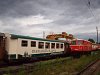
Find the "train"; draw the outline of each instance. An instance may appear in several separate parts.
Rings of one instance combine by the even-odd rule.
[[[91,54],[92,51],[95,51],[99,49],[99,45],[86,40],[82,39],[76,39],[72,40],[70,45],[71,49],[71,54],[79,56],[85,54]]]
[[[34,58],[45,57],[55,56],[59,55],[63,55],[67,56],[75,54],[89,53],[94,50],[96,50],[96,48],[94,49],[91,42],[84,40],[73,40],[70,45],[67,41],[57,40],[52,40],[40,38],[28,36],[20,35],[5,33],[0,33],[0,61],[5,61],[5,62],[18,60],[29,59],[34,60]]]

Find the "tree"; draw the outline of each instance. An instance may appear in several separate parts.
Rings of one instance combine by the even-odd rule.
[[[87,40],[93,43],[95,43],[95,41],[91,38],[90,38]]]

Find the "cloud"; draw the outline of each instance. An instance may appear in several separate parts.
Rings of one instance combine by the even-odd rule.
[[[95,32],[91,33],[78,33],[74,34],[75,37],[88,40],[90,38],[96,41],[94,42],[98,42],[97,41],[97,36],[96,32],[94,33]],[[100,40],[100,39],[99,37],[98,39]],[[100,33],[99,36],[100,37]],[[87,38],[87,36],[88,36],[88,37]]]
[[[46,17],[39,15],[35,15],[37,16],[30,16],[21,18],[17,18],[17,20],[15,17],[15,22],[16,22],[22,25],[32,25],[35,24],[33,25],[38,24],[44,24],[48,23],[53,22],[53,20],[47,19],[44,18]]]
[[[88,34],[91,34],[96,32],[95,26],[96,27],[97,25],[99,29],[100,27],[99,21],[100,19],[100,1],[98,0],[91,0],[91,6],[90,6],[92,10],[90,10],[87,6],[88,0],[0,0],[0,32],[5,32],[18,34],[29,35],[33,35],[37,37],[42,37],[43,35],[43,31],[45,31],[46,35],[50,33],[51,32],[57,33],[66,32],[71,33],[76,35],[77,33],[77,37],[83,36],[80,38],[86,38],[91,37]],[[89,36],[86,36],[82,33],[87,33],[87,35]],[[95,35],[91,35],[95,37],[96,39]]]
[[[3,24],[1,20],[0,23],[1,26]]]

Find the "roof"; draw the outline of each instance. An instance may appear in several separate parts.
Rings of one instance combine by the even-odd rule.
[[[21,39],[25,39],[38,40],[45,41],[56,42],[60,42],[64,43],[64,41],[56,40],[51,40],[40,38],[39,38],[28,36],[19,35],[11,34],[11,38],[14,39],[23,38]]]
[[[71,41],[77,41],[75,40],[80,41],[84,41],[92,43],[93,42],[87,41],[89,40],[79,39],[75,39]]]

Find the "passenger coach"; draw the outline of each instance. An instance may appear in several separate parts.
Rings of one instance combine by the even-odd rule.
[[[46,56],[55,55],[66,54],[69,50],[68,51],[69,47],[69,44],[65,42],[56,40],[50,40],[39,38],[27,36],[19,35],[4,33],[0,33],[0,60],[7,59],[11,60],[14,59],[20,59],[28,57],[28,58],[37,57],[42,57]]]

